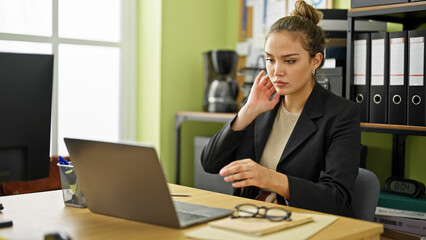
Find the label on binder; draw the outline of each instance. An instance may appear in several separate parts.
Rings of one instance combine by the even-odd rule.
[[[390,81],[390,85],[400,85],[400,86],[404,85],[404,57],[405,53],[404,44],[404,38],[392,38],[390,41]]]
[[[355,40],[354,43],[354,85],[365,85],[366,83],[366,71],[367,51],[367,40],[363,39],[361,40]]]
[[[372,42],[371,51],[372,49],[371,56],[371,86],[380,86],[384,85],[384,67],[385,61],[384,57],[385,53],[385,39],[373,39]]]
[[[412,86],[423,86],[424,84],[423,80],[424,74],[424,41],[424,37],[414,37],[410,38],[410,49],[409,74],[410,72],[409,79],[409,85]]]

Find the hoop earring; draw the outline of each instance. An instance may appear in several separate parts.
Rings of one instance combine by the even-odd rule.
[[[313,77],[314,76],[316,71],[316,69],[313,69],[312,72]]]

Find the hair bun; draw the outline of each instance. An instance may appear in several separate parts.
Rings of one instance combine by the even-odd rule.
[[[314,24],[318,24],[320,20],[321,20],[323,16],[322,12],[318,11],[312,6],[308,4],[303,0],[297,0],[295,4],[295,8],[290,15],[293,16],[300,16],[305,17],[313,21]]]

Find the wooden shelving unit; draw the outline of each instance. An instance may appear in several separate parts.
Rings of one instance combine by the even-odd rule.
[[[352,83],[350,82],[354,71],[352,61],[353,49],[354,25],[355,19],[364,19],[399,23],[403,24],[405,30],[415,29],[418,26],[426,22],[426,1],[422,1],[420,2],[414,2],[367,7],[352,9],[348,10],[348,21],[347,44],[347,61],[346,82],[347,80],[346,89],[346,94],[347,98],[350,98],[351,94],[350,88]]]
[[[353,99],[351,88],[353,83],[351,81],[354,69],[352,61],[354,48],[353,44],[354,30],[354,24],[356,19],[363,19],[399,23],[403,25],[404,30],[411,30],[426,22],[426,1],[419,2],[415,2],[396,4],[366,7],[351,9],[348,12],[347,52],[346,90],[345,88],[346,98]],[[408,135],[426,136],[426,127],[416,126],[395,125],[385,124],[361,123],[361,130],[367,132],[389,133],[393,135],[392,162],[392,175],[395,176],[404,177],[405,165],[405,140]]]
[[[361,123],[361,127],[362,131],[372,132],[389,133],[396,134],[417,135],[422,136],[426,136],[426,127],[417,126],[397,125],[388,124],[366,123]]]

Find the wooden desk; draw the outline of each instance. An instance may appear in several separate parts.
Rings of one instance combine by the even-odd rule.
[[[57,231],[64,231],[73,239],[185,239],[184,233],[205,225],[200,225],[181,230],[148,224],[91,213],[87,208],[83,209],[65,206],[63,202],[61,190],[29,194],[1,197],[0,201],[4,206],[3,214],[0,214],[0,219],[13,219],[13,227],[0,229],[0,236],[9,239],[44,239],[44,234]],[[344,217],[340,217],[337,221],[316,235],[311,239],[379,239],[383,229],[383,225]],[[275,205],[248,199],[201,190],[177,185],[169,184],[171,192],[189,193],[192,197],[173,197],[183,202],[188,202],[217,207],[233,209],[234,205],[242,203],[252,203],[270,206]],[[293,208],[288,209],[292,211],[305,212],[311,211]]]

